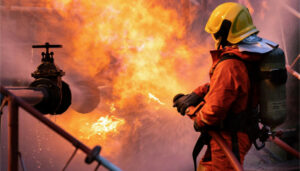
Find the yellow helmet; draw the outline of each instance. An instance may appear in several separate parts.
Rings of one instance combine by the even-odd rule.
[[[205,31],[212,34],[213,35],[220,31],[222,23],[226,20],[230,22],[231,23],[228,34],[227,39],[227,41],[231,43],[231,44],[235,44],[254,33],[258,33],[258,31],[254,25],[253,24],[251,16],[247,8],[244,6],[240,4],[232,2],[228,2],[222,4],[215,8],[208,20],[207,25],[206,23]],[[215,36],[213,36],[213,37],[215,41],[219,41],[221,40],[217,40]]]

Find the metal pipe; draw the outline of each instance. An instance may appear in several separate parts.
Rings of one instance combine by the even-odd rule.
[[[45,96],[41,89],[20,87],[7,87],[7,88],[10,92],[16,96],[20,97],[22,99],[31,105],[35,105],[41,102]]]
[[[104,158],[99,155],[96,157],[96,160],[101,164],[106,166],[106,168],[111,168],[108,170],[115,171],[121,171],[121,169],[114,165],[110,162]]]
[[[218,133],[214,131],[208,131],[208,133],[217,143],[221,148],[225,154],[228,158],[233,167],[236,171],[243,171],[243,169],[241,165],[234,155],[232,151],[229,148],[223,137]]]
[[[299,80],[300,80],[300,74],[294,70],[288,65],[286,65],[286,67],[287,71]]]
[[[43,114],[38,111],[23,100],[20,98],[16,96],[6,89],[4,87],[0,86],[0,92],[4,94],[5,96],[9,96],[13,98],[16,103],[25,110],[31,115],[33,116],[41,122],[48,126],[51,129],[64,138],[71,143],[77,148],[81,149],[84,153],[89,154],[91,153],[91,149],[86,146],[86,145],[82,143],[67,132],[63,129],[61,128],[45,117],[44,118]],[[104,158],[98,155],[96,159],[101,162],[102,165],[109,170],[114,171],[122,171],[119,168]]]
[[[294,149],[286,143],[279,138],[275,136],[274,137],[270,136],[269,139],[269,140],[273,142],[283,149],[299,159],[300,159],[300,153],[296,150]]]
[[[14,97],[10,96],[10,97],[8,100],[8,112],[9,110],[8,119],[8,170],[11,171],[18,171],[18,106],[17,101],[15,101]]]
[[[280,2],[281,5],[296,17],[300,19],[300,12],[299,12],[285,3],[281,1],[277,1]]]
[[[298,54],[298,55],[294,60],[290,66],[291,68],[294,67],[294,66],[300,58],[300,54]]]

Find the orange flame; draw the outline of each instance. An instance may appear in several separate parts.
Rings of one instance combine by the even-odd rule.
[[[85,116],[77,112],[70,108],[65,115],[62,115],[55,119],[55,122],[72,133],[73,134],[77,135],[78,138],[89,145],[93,146],[98,144],[102,144],[108,139],[110,139],[118,135],[122,130],[126,130],[128,128],[124,127],[126,123],[125,119],[120,117],[114,116],[110,114],[99,117],[98,111],[93,112],[89,113],[89,117],[85,117]],[[71,118],[71,123],[70,121]]]
[[[98,122],[93,123],[90,127],[88,135],[86,138],[89,139],[93,136],[98,135],[96,136],[100,136],[102,140],[104,140],[106,139],[108,134],[113,134],[111,135],[117,134],[119,133],[118,128],[123,125],[125,124],[125,120],[120,118],[114,117],[116,116],[110,116],[108,115],[104,117],[100,117],[97,121]],[[88,122],[87,124],[89,124]]]
[[[208,55],[208,51],[204,43],[200,46],[192,37],[188,39],[186,35],[186,19],[181,16],[176,8],[167,7],[158,0],[104,0],[100,1],[86,0],[57,0],[51,2],[51,7],[57,9],[64,19],[65,27],[69,29],[69,36],[67,41],[72,47],[67,56],[62,67],[67,68],[71,71],[76,70],[83,77],[92,78],[99,86],[104,85],[110,87],[109,97],[101,99],[101,107],[99,107],[87,117],[79,118],[74,111],[68,111],[66,116],[59,116],[64,120],[62,126],[85,142],[91,145],[99,144],[100,139],[112,135],[118,135],[118,130],[135,131],[129,125],[127,119],[131,113],[135,113],[139,110],[156,110],[160,108],[174,112],[170,103],[173,96],[179,92],[185,92],[190,91],[208,77],[209,58],[203,58],[204,52]],[[95,116],[99,113],[109,113],[110,116],[102,117],[95,123]],[[155,102],[149,109],[136,107],[138,105],[147,106],[149,99]],[[123,119],[116,117],[116,113],[122,113]],[[140,121],[136,120],[133,124],[139,125]],[[196,83],[193,79],[200,80]],[[106,103],[111,105],[105,107]]]
[[[115,110],[116,112],[116,109],[114,104],[115,103],[111,104],[110,108],[110,112],[113,113]]]

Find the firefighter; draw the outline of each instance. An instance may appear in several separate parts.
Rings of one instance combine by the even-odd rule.
[[[245,156],[249,150],[253,141],[249,131],[251,124],[249,127],[249,112],[255,113],[258,103],[257,65],[254,65],[266,54],[279,46],[275,43],[261,38],[257,36],[258,32],[252,21],[251,15],[246,7],[240,4],[232,2],[228,2],[220,5],[214,9],[205,27],[205,31],[211,34],[215,42],[215,50],[211,50],[212,61],[212,66],[210,70],[210,82],[200,86],[191,93],[187,95],[179,94],[174,97],[173,102],[179,113],[185,116],[188,107],[195,106],[201,102],[202,108],[193,115],[189,115],[194,121],[195,129],[202,132],[206,129],[213,128],[218,131],[225,140],[241,164],[243,164]],[[206,138],[207,149],[204,156],[199,163],[198,170],[203,170],[207,171],[214,170],[234,170],[229,160],[214,139]],[[258,128],[257,123],[253,128]]]

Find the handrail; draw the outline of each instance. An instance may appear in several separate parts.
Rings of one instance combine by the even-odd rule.
[[[18,151],[18,107],[21,107],[31,115],[47,126],[61,136],[71,143],[77,148],[81,150],[88,155],[91,155],[92,151],[89,147],[82,143],[70,134],[60,127],[58,126],[50,120],[43,116],[43,114],[38,111],[23,100],[20,98],[16,96],[8,90],[2,86],[0,84],[0,93],[7,97],[8,97],[9,113],[9,140],[9,170],[13,171],[17,171],[18,169],[16,162],[17,163],[18,163],[18,159],[17,155],[15,155]],[[95,160],[109,170],[114,171],[120,171],[122,170],[104,158],[99,155],[97,155],[96,157],[95,155]]]

